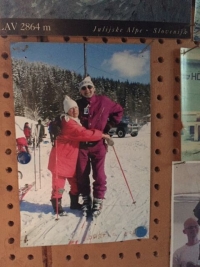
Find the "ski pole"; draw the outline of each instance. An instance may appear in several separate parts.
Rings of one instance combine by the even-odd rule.
[[[38,146],[39,148],[39,176],[40,188],[41,190],[41,163],[40,150],[40,142]]]
[[[36,190],[36,163],[35,150],[35,141],[36,141],[34,136],[33,142],[34,154],[34,168],[35,182],[35,192]]]
[[[58,180],[57,165],[57,143],[55,144],[56,156],[56,189],[55,187],[56,191],[56,219],[54,220],[59,220],[58,215],[58,195],[57,197],[58,189]]]
[[[114,146],[112,146],[116,157],[119,164],[121,170],[124,178],[127,186],[130,194],[133,201],[133,204],[137,203],[136,202],[134,199],[131,191],[126,178],[123,170],[118,157],[115,149]]]

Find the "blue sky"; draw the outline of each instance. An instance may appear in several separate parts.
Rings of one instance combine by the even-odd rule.
[[[86,44],[87,66],[87,72],[92,77],[103,77],[115,80],[134,82],[150,83],[150,46],[138,44]],[[74,71],[84,76],[84,48],[83,44],[72,43],[68,44],[62,43],[38,43],[20,42],[20,43],[11,43],[11,56],[14,58],[23,59],[32,62],[42,62],[62,68]]]

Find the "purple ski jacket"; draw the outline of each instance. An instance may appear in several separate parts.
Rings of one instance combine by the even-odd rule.
[[[76,101],[79,107],[79,117],[82,124],[86,129],[97,129],[105,133],[109,131],[108,123],[111,127],[117,124],[121,121],[123,113],[123,108],[117,103],[113,101],[107,97],[103,95],[94,95],[90,98],[87,98],[83,97],[80,99]]]

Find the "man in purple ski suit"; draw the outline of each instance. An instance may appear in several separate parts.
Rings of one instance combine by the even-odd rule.
[[[76,172],[78,184],[79,191],[83,198],[83,207],[82,205],[83,214],[87,216],[92,211],[93,216],[97,216],[100,214],[106,190],[106,177],[104,168],[105,166],[105,159],[107,151],[107,145],[104,140],[93,142],[81,142],[80,146]],[[118,104],[112,101],[107,97],[103,95],[95,95],[95,86],[88,75],[79,85],[79,90],[82,97],[81,99],[77,100],[77,102],[79,109],[79,116],[81,124],[87,129],[97,129],[102,131],[107,134],[109,130],[109,126],[111,127],[117,124],[121,121],[123,113],[122,107]],[[90,177],[91,168],[92,166],[93,178],[94,179],[93,186],[93,202],[91,198]]]

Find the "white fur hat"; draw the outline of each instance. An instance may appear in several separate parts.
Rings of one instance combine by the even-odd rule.
[[[69,109],[74,107],[78,107],[77,103],[68,96],[66,95],[63,102],[64,109],[65,113],[68,113]]]
[[[85,86],[90,85],[94,87],[94,85],[92,81],[90,76],[89,76],[85,77],[85,79],[80,83],[79,84],[79,92],[83,86]]]

